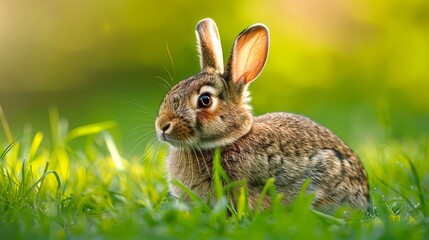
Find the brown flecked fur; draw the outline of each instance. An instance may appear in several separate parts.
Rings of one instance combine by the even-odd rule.
[[[369,197],[367,176],[362,164],[354,152],[329,130],[305,117],[289,113],[271,113],[257,117],[252,116],[247,89],[248,84],[257,77],[265,64],[269,46],[268,29],[263,25],[254,25],[244,31],[237,37],[225,71],[220,67],[222,56],[211,56],[219,52],[220,42],[216,24],[210,19],[204,19],[197,25],[197,33],[199,37],[202,72],[180,82],[169,91],[161,105],[156,124],[157,136],[171,145],[168,158],[168,166],[169,178],[179,180],[205,200],[214,199],[214,191],[212,175],[214,148],[220,148],[223,168],[232,181],[246,180],[249,192],[249,204],[253,208],[268,178],[274,178],[276,189],[284,195],[283,202],[288,205],[298,193],[307,178],[311,181],[307,191],[315,192],[314,206],[319,209],[326,209],[340,205],[347,205],[363,209],[368,206]],[[209,95],[212,103],[209,107],[201,107],[197,101],[203,94]],[[171,185],[170,189],[173,195],[189,200],[178,186]],[[263,205],[269,207],[269,199]]]

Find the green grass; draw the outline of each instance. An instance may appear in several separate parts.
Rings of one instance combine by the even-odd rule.
[[[368,213],[349,209],[340,209],[332,217],[315,211],[310,207],[313,196],[305,193],[305,186],[291,206],[281,206],[282,195],[275,191],[272,179],[268,180],[261,197],[272,198],[272,208],[265,210],[247,208],[247,190],[242,182],[230,182],[220,166],[220,155],[215,158],[214,170],[216,195],[213,206],[200,200],[198,196],[177,181],[172,182],[182,188],[194,199],[191,205],[168,196],[167,174],[164,165],[166,151],[164,147],[148,147],[145,155],[123,158],[111,130],[117,127],[113,121],[83,126],[68,131],[66,121],[60,119],[56,111],[52,110],[50,114],[52,136],[28,129],[19,137],[15,137],[10,131],[5,117],[0,108],[0,118],[4,134],[0,133],[0,233],[2,239],[83,239],[149,238],[164,239],[188,238],[199,239],[213,238],[228,239],[296,238],[303,239],[373,239],[377,238],[418,239],[429,237],[429,200],[429,137],[400,141],[388,138],[380,142],[375,141],[360,144],[357,149],[370,176],[372,206]],[[229,202],[234,197],[237,203],[236,208]]]

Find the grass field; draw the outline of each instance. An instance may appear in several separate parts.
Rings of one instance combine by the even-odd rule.
[[[270,210],[248,209],[246,202],[246,188],[240,187],[237,207],[233,208],[228,201],[228,190],[222,187],[219,180],[226,179],[221,169],[215,166],[215,183],[217,187],[217,200],[214,207],[210,207],[189,191],[194,200],[191,206],[169,197],[164,164],[166,147],[158,144],[148,146],[144,155],[137,154],[133,157],[123,158],[111,131],[118,126],[113,122],[105,122],[88,125],[68,130],[66,121],[61,120],[56,110],[50,110],[51,133],[46,133],[25,129],[23,136],[15,136],[10,130],[5,114],[0,111],[2,129],[0,137],[0,232],[3,239],[20,239],[24,238],[39,239],[143,239],[147,238],[166,239],[186,238],[191,239],[263,239],[292,237],[302,239],[419,239],[429,237],[429,170],[429,139],[425,137],[399,141],[387,137],[381,142],[363,142],[356,150],[363,160],[370,177],[372,207],[367,213],[350,209],[340,209],[332,216],[322,214],[310,209],[312,197],[303,190],[291,206],[281,206],[280,201],[282,195],[276,192],[269,180],[262,195],[273,199],[273,206]],[[229,183],[238,186],[243,183]]]
[[[326,239],[429,239],[429,0],[399,1],[339,1],[335,0],[281,1],[150,1],[135,0],[49,1],[0,1],[0,239],[207,239],[269,239],[273,238]],[[224,189],[219,182],[228,182],[221,168],[214,168],[217,197],[214,206],[203,202],[189,190],[193,203],[187,204],[169,196],[165,159],[168,147],[158,142],[154,133],[154,119],[163,96],[177,82],[199,72],[199,61],[195,43],[195,26],[202,18],[213,18],[219,27],[225,64],[235,38],[243,29],[256,23],[264,23],[270,30],[270,44],[269,59],[261,76],[249,86],[255,115],[281,111],[302,114],[331,129],[359,155],[369,175],[372,205],[368,212],[341,209],[329,216],[310,209],[311,196],[303,191],[289,207],[280,205],[281,194],[277,194],[270,179],[262,195],[273,199],[273,207],[267,210],[248,209],[243,182],[231,182]],[[232,187],[239,190],[236,209],[229,203],[229,191]],[[172,183],[184,188],[178,181]]]

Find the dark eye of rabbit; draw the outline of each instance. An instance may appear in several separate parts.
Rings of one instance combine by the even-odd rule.
[[[206,94],[202,94],[198,99],[198,107],[201,108],[207,108],[211,106],[212,102],[212,100],[209,94],[205,93]]]

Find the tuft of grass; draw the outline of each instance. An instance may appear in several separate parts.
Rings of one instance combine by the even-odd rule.
[[[59,117],[58,110],[50,110],[52,134],[28,131],[18,139],[9,130],[5,115],[0,111],[0,117],[5,138],[0,132],[0,234],[7,239],[35,238],[48,239],[85,239],[146,238],[152,239],[191,238],[257,239],[266,238],[300,238],[323,239],[342,238],[369,239],[392,238],[420,239],[428,236],[429,222],[428,213],[429,171],[429,158],[428,137],[399,142],[392,139],[360,146],[359,152],[370,175],[372,207],[366,212],[342,208],[331,216],[312,210],[311,205],[314,196],[306,192],[306,184],[291,205],[285,207],[281,202],[283,195],[275,190],[274,179],[268,179],[257,204],[252,210],[248,202],[248,191],[244,181],[231,182],[222,168],[220,150],[216,151],[213,168],[215,196],[207,203],[179,181],[173,179],[171,183],[183,189],[193,201],[189,204],[169,196],[164,162],[165,150],[156,151],[149,147],[144,157],[136,156],[125,159],[120,150],[120,141],[109,132],[118,126],[113,122],[94,123],[69,130],[67,122]],[[271,207],[266,210],[261,208],[264,197],[270,199]]]

